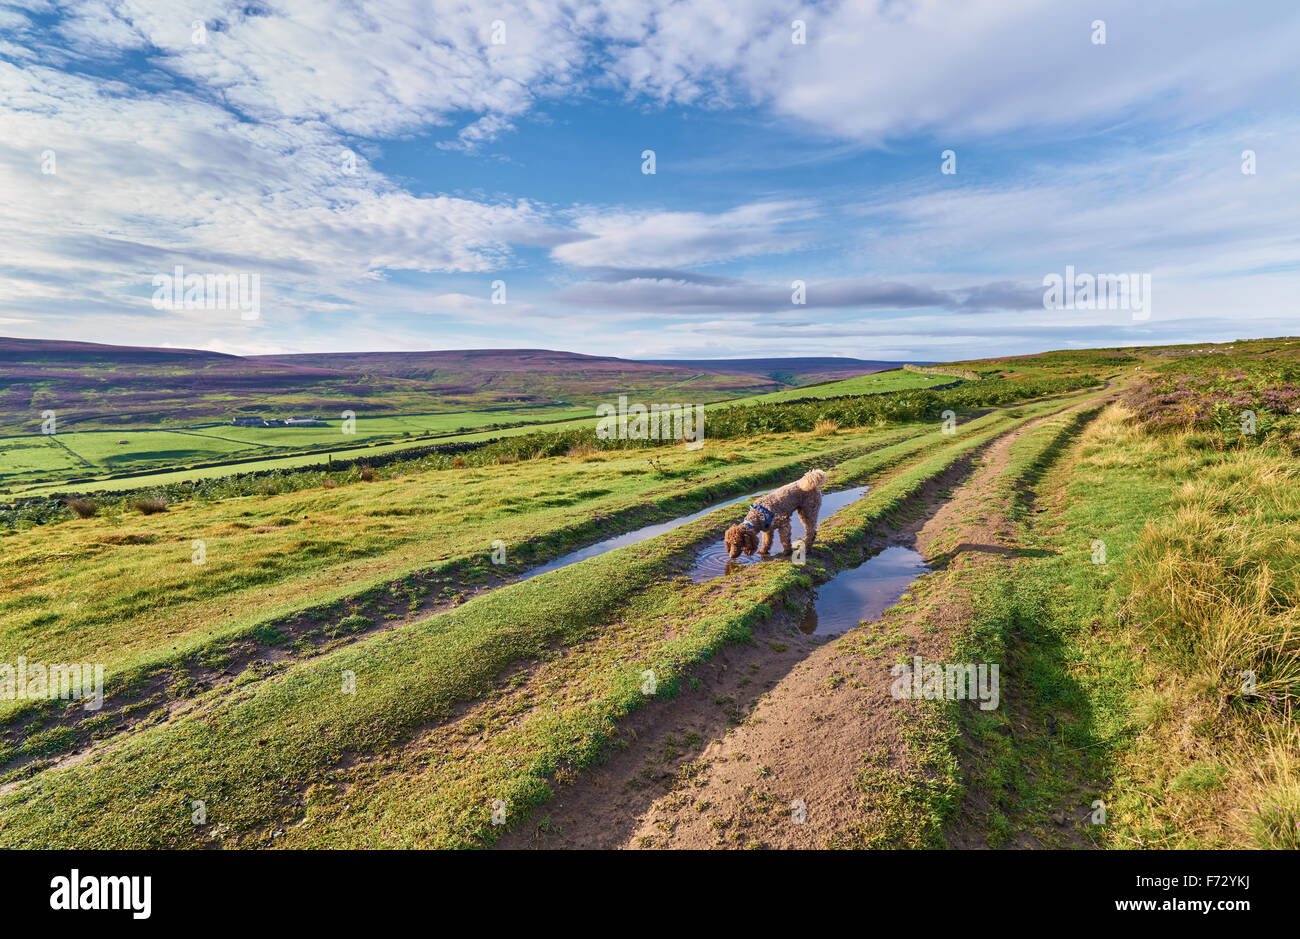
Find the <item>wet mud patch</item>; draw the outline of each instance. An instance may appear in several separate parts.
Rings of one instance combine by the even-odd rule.
[[[825,637],[836,636],[865,623],[874,621],[902,598],[917,579],[931,572],[923,557],[912,547],[893,544],[857,567],[842,571],[818,588],[801,621],[800,628],[805,634]]]

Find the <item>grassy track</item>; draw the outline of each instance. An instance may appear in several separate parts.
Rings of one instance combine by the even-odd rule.
[[[972,734],[971,725],[1012,721],[1007,705],[990,712],[976,710],[972,716],[968,701],[923,700],[895,701],[902,755],[880,745],[864,753],[853,786],[860,794],[860,816],[842,827],[830,840],[830,848],[945,848],[945,828],[952,822],[968,785],[972,750],[982,759],[1004,739],[984,725],[973,748],[963,744]],[[847,633],[836,646],[848,660],[910,662],[916,643],[900,631],[910,617],[918,617],[925,633],[937,631],[930,619],[939,605],[952,602],[969,589],[972,576],[981,576],[980,588],[998,588],[1005,583],[996,564],[992,574],[978,564],[951,570],[946,567],[918,584],[873,627]],[[1096,405],[1054,414],[1026,430],[1010,445],[1007,466],[975,493],[977,503],[1010,508],[1014,517],[1027,511],[1024,487],[1099,410]],[[1004,674],[1012,670],[1003,645],[993,643],[979,626],[957,637],[944,658],[950,662],[1001,662]],[[973,546],[961,543],[960,524],[956,532],[945,531],[931,547],[932,552],[948,548],[954,557]],[[977,624],[987,615],[987,607],[976,602]],[[1022,774],[1033,770],[1017,765],[1011,767]]]
[[[223,527],[221,539],[202,538],[209,554],[202,568],[192,564],[192,542],[181,512],[151,517],[123,532],[119,520],[97,518],[59,527],[57,540],[42,536],[52,529],[29,530],[31,549],[6,564],[21,589],[5,601],[4,639],[11,654],[65,661],[107,659],[107,711],[94,716],[60,702],[5,701],[3,760],[47,758],[102,736],[119,714],[133,722],[152,719],[159,707],[188,701],[235,657],[256,663],[268,653],[292,661],[397,619],[397,625],[430,604],[453,602],[466,592],[600,538],[782,480],[801,470],[811,447],[823,467],[866,450],[881,450],[885,460],[899,460],[940,435],[925,428],[898,427],[829,441],[805,435],[767,443],[765,459],[749,461],[729,452],[725,461],[697,454],[668,455],[655,472],[623,459],[553,459],[520,465],[519,487],[486,499],[474,486],[447,487],[447,495],[462,500],[454,510],[482,512],[477,524],[445,529],[445,515],[424,510],[427,477],[324,491],[334,499],[335,524],[346,531],[361,513],[388,530],[380,555],[357,559],[355,541],[316,542],[313,549],[291,539],[288,559],[280,545],[292,533],[284,500],[245,500],[261,510]],[[614,480],[618,491],[585,488],[537,493],[540,487],[598,474]],[[460,536],[434,545],[433,563],[420,567],[418,552],[432,530]],[[510,539],[506,565],[488,565],[489,548],[497,538]],[[52,595],[34,589],[52,578],[67,582],[67,589]],[[204,517],[223,518],[221,506],[186,506]],[[448,477],[460,481],[484,479],[480,471],[457,471]],[[178,632],[177,622],[204,622],[208,629]],[[241,676],[241,680],[279,668],[264,664]],[[321,494],[296,492],[294,507]],[[66,566],[73,550],[87,552],[79,564]],[[265,578],[287,580],[282,589],[267,588]],[[302,636],[286,648],[286,631]],[[167,536],[179,519],[183,534]],[[322,506],[317,500],[310,507],[319,520]],[[224,557],[224,569],[207,570]]]
[[[351,755],[377,753],[407,738],[414,729],[449,717],[456,702],[479,697],[504,667],[588,639],[609,622],[653,635],[671,623],[667,639],[615,672],[586,675],[604,688],[602,695],[585,686],[562,693],[574,712],[543,708],[525,734],[528,759],[497,753],[495,744],[478,760],[459,769],[469,775],[505,771],[490,788],[515,818],[546,791],[546,778],[559,767],[593,760],[607,741],[609,724],[643,700],[639,678],[646,667],[654,669],[666,694],[686,666],[708,656],[722,642],[743,637],[744,626],[785,592],[807,581],[808,572],[789,565],[767,565],[740,579],[731,603],[714,609],[708,587],[669,580],[683,552],[716,532],[727,516],[724,511],[665,536],[469,600],[458,609],[322,656],[165,726],[144,731],[97,759],[62,770],[48,771],[3,799],[0,812],[4,844],[28,845],[45,841],[112,846],[154,844],[195,845],[215,833],[236,843],[264,838],[319,774]],[[870,525],[884,523],[922,484],[995,435],[1060,402],[1022,408],[1021,417],[998,412],[969,424],[956,436],[934,434],[929,454],[897,471],[824,533],[824,552],[847,551]],[[401,826],[390,836],[344,826],[370,843],[479,844],[491,839],[494,830],[478,785],[431,787],[414,830]],[[849,483],[905,459],[905,443],[845,462],[836,473],[836,483]],[[186,807],[192,799],[204,799],[215,829],[195,830]],[[317,840],[299,828],[309,843],[348,843],[324,824]],[[94,805],[134,803],[130,816],[97,812]],[[344,672],[356,673],[357,694],[341,693]],[[396,794],[380,785],[378,805]]]

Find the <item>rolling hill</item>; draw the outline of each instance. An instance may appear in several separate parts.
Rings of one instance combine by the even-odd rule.
[[[169,427],[226,421],[240,414],[354,411],[359,414],[444,413],[453,411],[559,407],[592,404],[621,394],[699,403],[782,390],[804,384],[862,374],[895,365],[851,359],[768,359],[704,361],[638,361],[545,350],[473,350],[310,354],[248,357],[197,350],[119,346],[82,342],[0,338],[0,434],[38,432],[44,411],[55,410],[61,429]]]

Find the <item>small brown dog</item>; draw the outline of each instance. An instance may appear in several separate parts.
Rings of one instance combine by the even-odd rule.
[[[754,503],[742,523],[730,527],[725,533],[724,544],[730,557],[736,559],[741,552],[751,556],[757,551],[764,555],[770,554],[774,531],[780,533],[784,554],[789,555],[793,550],[790,526],[790,515],[797,511],[803,523],[806,534],[804,539],[805,549],[810,549],[815,541],[819,510],[822,499],[821,488],[827,476],[822,470],[811,470],[798,481],[775,490]],[[763,537],[760,549],[759,534]]]

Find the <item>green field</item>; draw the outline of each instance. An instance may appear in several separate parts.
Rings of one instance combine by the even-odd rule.
[[[38,478],[57,477],[75,472],[85,472],[87,467],[77,456],[51,438],[41,435],[0,438],[0,464],[7,478],[19,478],[23,477]]]
[[[60,433],[56,441],[87,463],[109,471],[126,471],[144,469],[156,466],[168,466],[203,460],[214,460],[254,449],[250,444],[217,436],[222,431],[218,428],[215,432],[205,431],[183,432],[175,431],[91,432]]]
[[[149,515],[131,499],[102,499],[95,517],[58,516],[0,534],[0,661],[103,663],[106,707],[96,714],[68,701],[0,700],[0,847],[483,847],[509,837],[570,838],[550,813],[560,791],[589,818],[619,820],[619,797],[697,818],[717,846],[774,847],[789,835],[779,753],[815,764],[798,737],[744,761],[715,762],[709,745],[763,728],[751,709],[821,661],[831,663],[824,696],[797,698],[800,713],[847,694],[849,720],[826,727],[862,759],[831,785],[844,796],[818,847],[1052,846],[1295,847],[1300,800],[1293,707],[1298,666],[1300,367],[1290,339],[1203,348],[1057,353],[1032,361],[974,363],[983,377],[934,394],[902,372],[879,378],[905,384],[869,399],[873,376],[835,384],[847,396],[719,409],[705,447],[596,445],[588,421],[522,429],[485,449],[387,463],[375,471],[303,472],[201,489]],[[830,490],[869,483],[867,496],[824,521],[806,566],[777,559],[696,584],[682,574],[744,509],[733,505],[649,539],[519,583],[515,576],[578,547],[788,482],[814,466],[827,470]],[[771,688],[701,700],[719,658],[744,671],[805,641],[792,627],[815,587],[956,500],[962,506],[928,550],[936,573],[916,583],[881,619],[819,644]],[[1002,662],[1005,705],[989,712],[947,700],[909,702],[886,715],[868,677],[910,657],[906,641],[934,643],[955,661]],[[583,784],[618,754],[645,770],[617,792]],[[741,807],[695,796],[713,777],[752,777]],[[672,727],[691,706],[718,714],[689,731],[656,736],[655,714]],[[642,834],[628,846],[669,846],[673,827]],[[1094,799],[1110,809],[1105,826],[1077,820]],[[997,532],[965,533],[989,512]],[[918,640],[890,630],[900,622],[919,623]],[[206,804],[207,821],[191,821],[193,801]],[[883,719],[897,735],[870,739]]]
[[[934,386],[952,381],[951,378],[921,375],[899,369],[874,373],[853,378],[755,396],[739,400],[739,404],[783,402],[808,398],[829,398],[845,395],[874,394]]]
[[[593,417],[593,408],[553,408],[356,418],[356,435],[342,436],[341,421],[331,418],[324,428],[204,426],[183,430],[149,431],[85,431],[58,434],[58,441],[87,463],[79,462],[58,446],[40,450],[41,435],[0,438],[0,484],[14,496],[30,496],[60,490],[123,491],[149,484],[164,485],[186,479],[214,478],[233,472],[291,468],[319,463],[329,453],[339,459],[383,454],[431,442],[472,441],[558,427],[567,421]],[[706,412],[735,404],[774,403],[799,399],[878,393],[933,386],[946,380],[897,370],[706,406]],[[81,481],[96,470],[136,473],[153,470],[148,476],[116,478],[98,474]],[[164,470],[177,464],[211,463],[238,460],[225,466]],[[360,455],[351,448],[371,440],[373,448]],[[494,430],[476,430],[489,425],[531,424]],[[313,450],[309,455],[289,455],[293,450]],[[76,484],[61,481],[77,476]]]
[[[540,427],[592,414],[589,408],[562,408],[356,418],[354,434],[344,435],[340,418],[327,420],[327,427],[241,427],[221,425],[169,430],[77,431],[58,433],[54,442],[41,435],[0,438],[0,484],[16,496],[61,487],[60,478],[91,477],[64,488],[87,489],[129,489],[141,485],[139,478],[111,479],[106,473],[135,473],[191,464],[238,460],[240,469],[282,468],[321,462],[327,453],[344,456],[341,451],[376,441],[376,453],[413,445],[411,438],[471,439],[527,432],[528,426],[466,434],[462,431],[497,425],[523,424]],[[183,478],[208,478],[233,471],[228,467],[153,473],[148,480],[168,482]],[[289,455],[311,449],[311,456]]]
[[[360,417],[356,419],[354,440],[346,440],[342,434],[342,421],[333,415],[326,417],[327,427],[283,427],[253,428],[224,426],[206,429],[201,432],[270,447],[331,447],[340,443],[399,437],[405,434],[422,437],[457,433],[497,425],[503,426],[525,423],[546,423],[588,416],[593,412],[591,408],[557,408],[481,411],[435,414],[418,414],[380,417]]]

